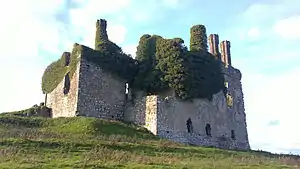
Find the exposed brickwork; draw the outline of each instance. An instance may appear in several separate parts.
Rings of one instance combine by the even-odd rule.
[[[210,48],[210,53],[214,55],[215,56],[220,59],[219,44],[219,36],[216,34],[210,34],[208,39]]]
[[[226,66],[231,65],[231,57],[230,46],[231,48],[230,43],[230,41],[222,41],[220,45],[221,53],[221,58],[222,62],[224,62]]]

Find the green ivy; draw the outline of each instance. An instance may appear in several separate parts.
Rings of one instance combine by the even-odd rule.
[[[98,65],[104,70],[116,75],[124,79],[135,89],[141,90],[148,94],[157,94],[169,88],[173,89],[178,97],[182,99],[203,98],[211,99],[212,95],[224,89],[224,77],[221,71],[222,62],[211,54],[207,52],[207,43],[206,30],[203,25],[196,25],[191,28],[191,41],[190,51],[185,47],[184,42],[181,38],[165,39],[157,35],[150,35],[146,34],[141,37],[137,46],[136,59],[126,55],[118,45],[108,40],[106,35],[100,35],[101,31],[97,29],[95,42],[96,50],[77,44],[76,43],[71,54],[71,62],[69,66],[64,66],[65,54],[58,60],[49,65],[45,71],[42,80],[42,88],[44,93],[50,93],[61,82],[66,73],[70,72],[70,78],[74,74],[78,60],[78,53],[85,59]]]
[[[176,39],[160,39],[158,42],[156,49],[156,58],[158,62],[157,66],[156,66],[162,73],[163,71],[163,81],[168,84],[168,87],[174,89],[176,95],[183,99],[188,98],[185,84],[186,76],[186,68],[184,60],[185,55],[187,51],[187,50],[183,45],[183,40],[178,38],[174,38]]]
[[[128,82],[132,82],[136,74],[137,70],[137,61],[135,60],[131,57],[122,52],[117,52],[113,50],[115,49],[109,48],[105,48],[105,44],[104,47],[101,51],[97,51],[92,49],[85,46],[81,46],[82,48],[81,57],[85,58],[86,60],[94,63],[98,65],[104,70],[120,77],[124,79]]]
[[[138,72],[134,80],[133,88],[136,88],[144,91],[149,94],[156,94],[161,91],[162,91],[167,88],[167,84],[164,81],[160,80],[162,77],[162,72],[156,67],[157,63],[156,56],[155,58],[156,50],[156,44],[158,40],[162,38],[162,37],[155,35],[151,36],[147,34],[141,37],[137,49],[136,55],[136,59],[138,62]]]
[[[220,91],[224,88],[224,80],[223,75],[221,72],[221,62],[208,52],[201,50],[192,52],[187,50],[182,39],[178,38],[170,39],[165,39],[156,35],[152,36],[148,35],[143,35],[140,39],[139,45],[137,48],[137,54],[136,58],[139,62],[139,70],[135,79],[135,84],[147,93],[152,94],[158,93],[168,88],[174,89],[176,96],[182,99],[203,98],[207,98],[211,99],[212,95]]]
[[[190,50],[193,51],[206,51],[207,53],[208,49],[207,38],[206,29],[204,25],[194,25],[190,30]]]
[[[199,52],[188,52],[185,58],[187,63],[186,62],[187,67],[186,71],[187,75],[187,83],[186,83],[188,91],[188,98],[206,98],[211,99],[213,94],[217,93],[220,91],[224,90],[224,76],[221,70],[222,63],[211,54],[207,52],[201,51],[197,51]]]
[[[76,69],[78,61],[78,49],[79,45],[77,44],[75,44],[72,52],[70,58],[70,62],[68,66],[65,66],[66,56],[70,54],[68,52],[64,52],[60,59],[51,63],[45,70],[42,77],[42,89],[43,93],[48,93],[52,92],[63,79],[65,75],[69,72],[70,72],[70,76],[71,78],[76,70]]]

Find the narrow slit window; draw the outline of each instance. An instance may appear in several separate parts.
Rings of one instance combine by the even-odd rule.
[[[189,118],[186,123],[188,133],[192,133],[193,132],[193,128],[191,119]]]
[[[69,93],[70,89],[70,79],[69,74],[68,72],[65,76],[64,81],[64,86],[63,91],[64,95],[67,95]]]
[[[231,130],[231,137],[234,141],[236,139],[235,130]]]
[[[207,136],[211,136],[211,125],[210,124],[206,124],[205,131],[206,129],[206,134]]]

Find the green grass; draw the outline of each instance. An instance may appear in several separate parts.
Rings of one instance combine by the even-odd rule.
[[[146,129],[130,124],[85,117],[63,118],[50,119],[44,118],[11,116],[5,115],[0,115],[0,168],[14,169],[15,168],[34,168],[38,169],[43,168],[105,168],[109,169],[124,168],[176,168],[181,169],[185,168],[190,169],[194,168],[201,169],[219,168],[222,169],[234,169],[238,168],[251,169],[263,168],[262,169],[296,168],[296,164],[300,164],[300,157],[294,156],[275,155],[264,152],[243,152],[191,146],[187,146],[158,138],[150,133]]]

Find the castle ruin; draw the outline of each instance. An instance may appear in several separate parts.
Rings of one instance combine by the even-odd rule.
[[[74,44],[74,48],[80,46],[84,50],[63,53],[64,63],[63,65],[67,70],[73,59],[77,60],[75,68],[73,72],[67,72],[55,88],[55,89],[46,94],[45,103],[47,107],[52,108],[52,117],[69,117],[80,116],[93,117],[131,122],[137,124],[146,128],[154,134],[172,141],[202,146],[209,146],[228,149],[241,149],[246,150],[250,149],[248,138],[241,79],[241,71],[231,66],[230,41],[222,41],[220,45],[221,52],[219,52],[219,36],[213,33],[208,39],[211,53],[223,62],[222,71],[224,76],[226,92],[222,91],[214,94],[212,99],[200,98],[196,98],[186,101],[181,100],[177,98],[172,90],[167,90],[158,94],[149,95],[137,90],[130,88],[127,81],[123,78],[114,75],[106,71],[100,66],[86,59],[85,56],[92,54],[95,50],[78,44]],[[106,30],[107,24],[105,20],[102,19],[97,21],[96,28],[100,33],[101,38],[108,39]],[[73,53],[76,57],[70,58]]]

